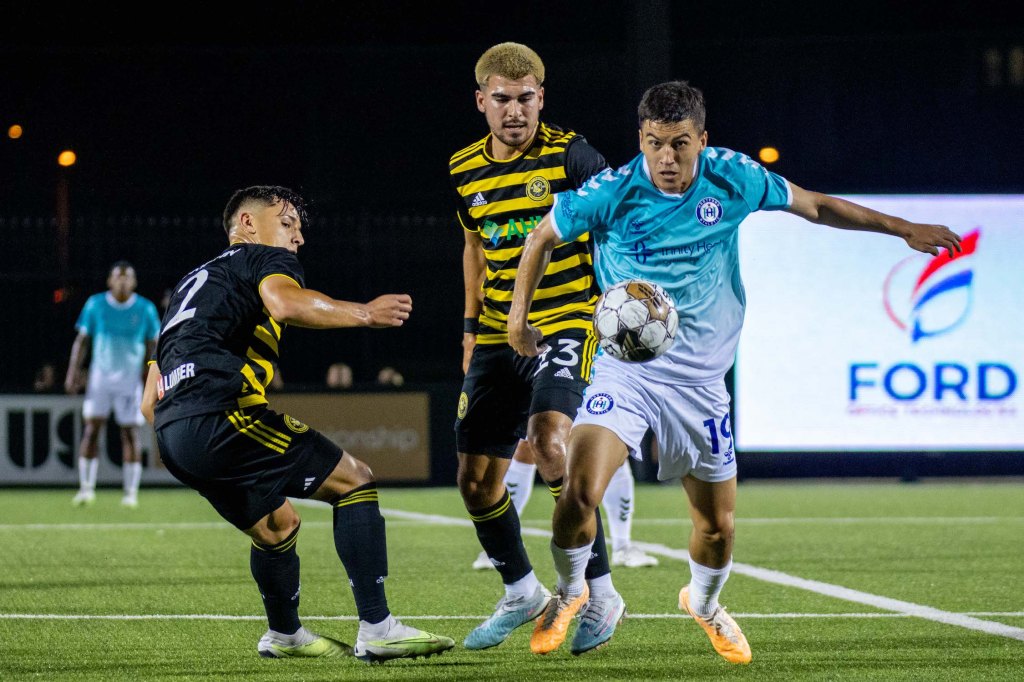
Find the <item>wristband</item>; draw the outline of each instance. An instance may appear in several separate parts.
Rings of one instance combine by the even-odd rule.
[[[474,335],[479,333],[479,325],[478,318],[472,317],[464,317],[464,333],[470,334],[474,334]]]

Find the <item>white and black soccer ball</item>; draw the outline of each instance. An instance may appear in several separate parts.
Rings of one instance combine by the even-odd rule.
[[[594,315],[594,327],[600,347],[611,356],[627,362],[645,362],[660,356],[671,346],[678,329],[678,315],[673,299],[664,289],[655,283],[640,279],[632,279],[620,282],[607,289],[598,300]]]

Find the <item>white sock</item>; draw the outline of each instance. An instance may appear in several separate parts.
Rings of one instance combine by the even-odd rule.
[[[592,553],[593,542],[581,547],[572,549],[565,549],[558,547],[552,539],[550,544],[551,550],[558,576],[557,586],[560,592],[569,596],[575,597],[582,594],[585,586],[585,570]]]
[[[609,573],[587,581],[590,591],[591,597],[611,596],[616,594],[610,573]]]
[[[389,613],[388,617],[378,623],[372,624],[363,620],[359,621],[358,639],[363,641],[380,639],[384,639],[393,627],[399,624],[397,619]]]
[[[506,596],[510,601],[519,597],[531,597],[540,585],[539,581],[532,569],[526,576],[512,583],[505,585]]]
[[[129,496],[136,497],[139,489],[142,470],[142,466],[141,462],[131,462],[123,464],[124,486],[124,493]]]
[[[520,516],[528,501],[534,486],[536,465],[524,463],[513,459],[505,475],[504,482],[517,512]]]
[[[97,477],[98,465],[99,461],[98,457],[90,459],[82,457],[78,459],[79,467],[80,489],[83,491],[94,491]]]
[[[271,629],[267,632],[272,638],[286,646],[299,646],[307,644],[315,640],[318,636],[308,631],[302,625],[295,633],[289,634],[280,633]]]
[[[718,597],[731,571],[732,561],[722,568],[717,569],[711,568],[698,564],[691,559],[689,560],[691,575],[689,594],[690,607],[694,612],[703,617],[710,617],[718,607]]]
[[[606,489],[602,502],[612,542],[613,551],[623,551],[630,545],[634,498],[634,480],[628,460],[615,472]]]

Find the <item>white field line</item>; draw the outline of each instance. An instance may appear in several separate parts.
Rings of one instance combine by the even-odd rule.
[[[915,617],[1024,641],[1024,629],[900,600],[893,599],[832,584],[802,578],[777,571],[733,561],[732,572],[783,586],[798,588],[823,595]],[[472,522],[468,519],[390,509],[381,509],[386,515],[408,520],[420,520],[441,525],[472,527]],[[635,545],[647,552],[688,562],[689,556],[687,551],[668,547],[657,543],[634,542]],[[550,532],[523,526],[522,531],[524,535],[550,538]]]
[[[801,578],[770,569],[734,562],[732,572],[776,584],[798,588],[828,596],[891,611],[896,615],[916,617],[1024,641],[1024,629],[979,619],[966,613],[955,613],[909,602],[889,598],[818,581]],[[101,524],[0,524],[0,530],[71,530],[104,529],[108,530],[231,528],[223,522],[199,523],[125,523]],[[386,516],[411,522],[452,526],[473,527],[469,519],[391,509],[381,509]],[[671,548],[661,544],[637,542],[637,546],[645,551],[686,562],[689,557],[687,551]],[[551,532],[537,528],[523,527],[521,532],[525,535],[549,538]],[[312,501],[293,499],[293,503],[303,506],[322,506]],[[0,614],[0,618],[37,617],[30,614]],[[312,526],[330,526],[329,522],[314,522],[303,522]],[[989,519],[1015,519],[1018,517],[967,517]],[[929,518],[925,517],[889,517],[894,521],[902,521],[906,518]],[[881,517],[864,517],[865,520],[877,520]],[[52,616],[56,618],[69,618],[72,616]],[[776,523],[779,519],[764,519]]]
[[[123,621],[150,620],[252,621],[266,622],[265,615],[185,614],[48,614],[0,613],[0,620],[100,620]],[[845,619],[908,618],[914,615],[906,613],[734,613],[733,616],[745,619],[755,619],[782,620],[815,618]],[[490,616],[489,615],[421,615],[415,616],[399,615],[402,621],[421,620],[459,620],[480,621]],[[690,615],[681,613],[643,614],[630,613],[626,616],[630,619],[679,619],[690,620]],[[315,616],[302,615],[302,621],[358,621],[358,616]],[[1015,612],[970,612],[958,615],[968,615],[998,617],[1024,617],[1024,610]]]

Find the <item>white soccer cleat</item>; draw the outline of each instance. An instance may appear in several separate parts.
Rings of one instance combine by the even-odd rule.
[[[613,551],[612,556],[612,565],[630,568],[657,566],[660,562],[657,558],[644,552],[633,545],[629,545],[625,549]]]
[[[76,507],[83,506],[89,506],[94,504],[96,496],[94,491],[90,490],[80,490],[74,497],[71,504]]]
[[[126,494],[122,498],[120,503],[122,507],[134,509],[139,506],[138,499],[136,495]]]
[[[284,635],[268,630],[258,642],[257,649],[260,656],[266,658],[315,657],[341,657],[353,655],[353,648],[342,642],[310,632],[304,628],[300,628],[294,635]]]
[[[391,616],[391,625],[385,637],[361,639],[362,627],[357,638],[353,653],[355,657],[367,663],[378,664],[397,658],[411,658],[428,657],[442,653],[455,647],[454,639],[424,631],[405,625]]]
[[[477,557],[473,562],[471,567],[475,570],[480,570],[495,569],[495,567],[489,558],[485,551],[481,551]]]

